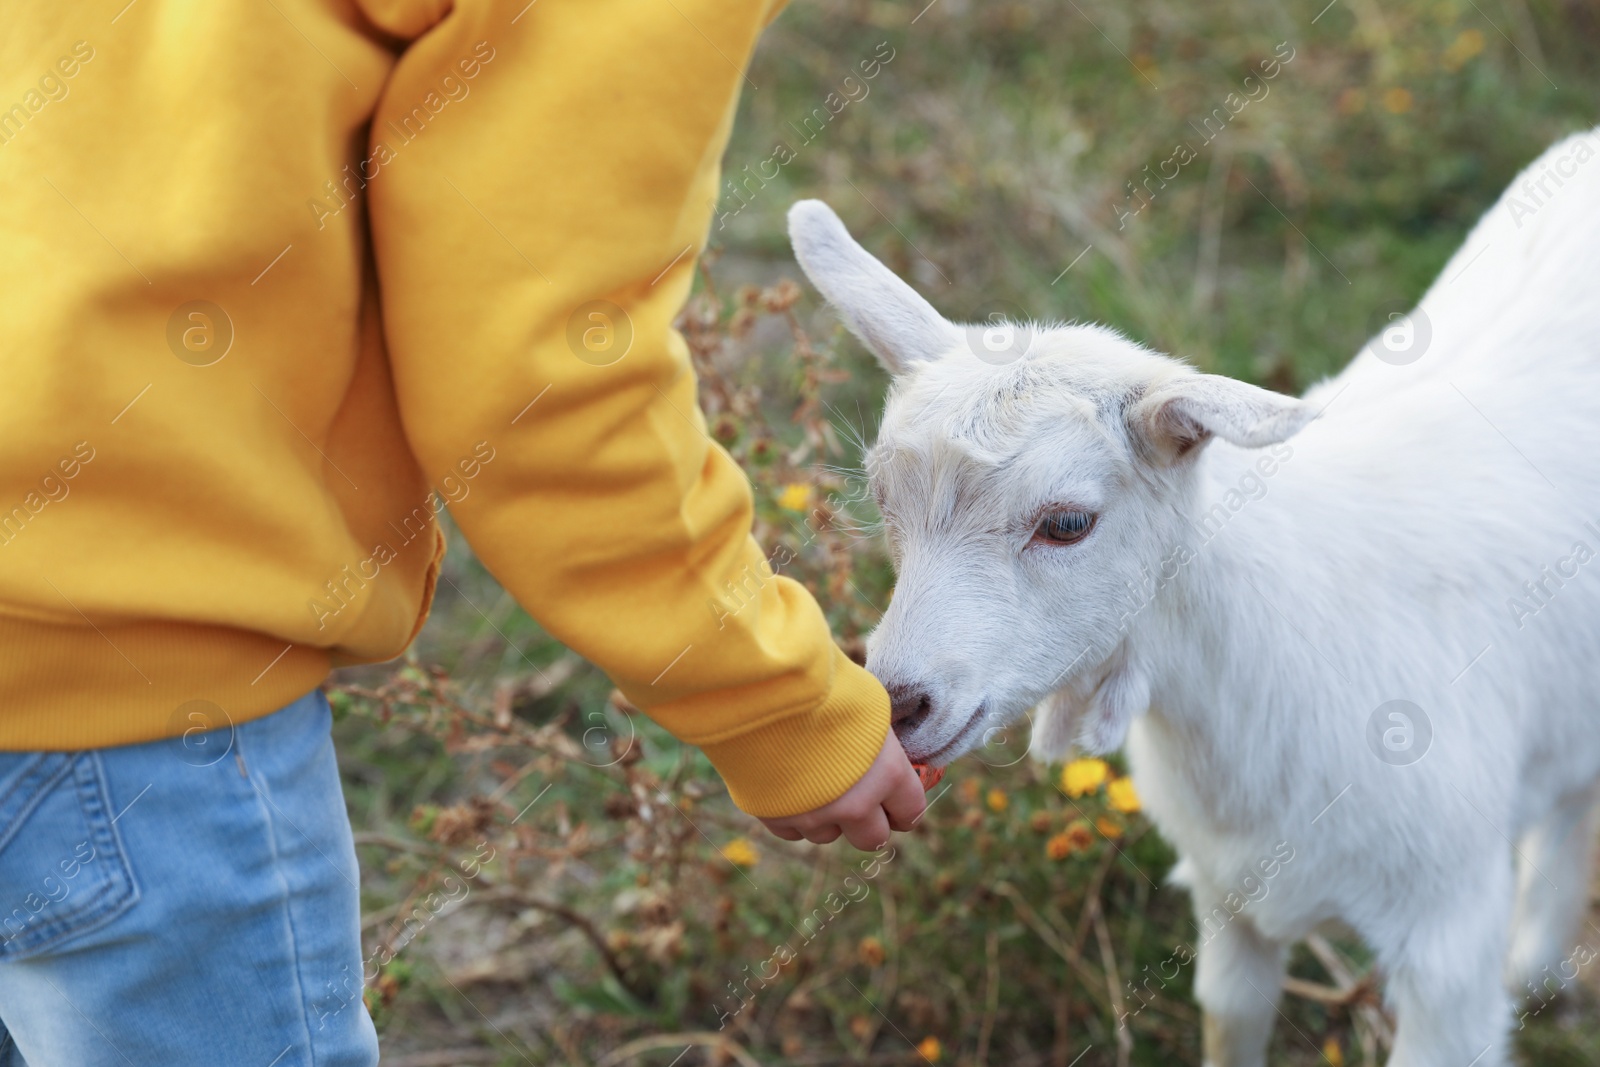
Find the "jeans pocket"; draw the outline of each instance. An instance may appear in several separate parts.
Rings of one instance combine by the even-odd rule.
[[[0,765],[0,888],[0,961],[24,959],[62,946],[68,941],[108,923],[137,903],[139,893],[111,813],[102,763],[96,752],[11,754]]]

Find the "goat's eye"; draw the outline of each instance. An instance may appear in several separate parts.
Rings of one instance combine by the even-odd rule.
[[[1040,522],[1034,533],[1034,538],[1039,541],[1054,544],[1074,544],[1084,539],[1094,526],[1096,517],[1093,513],[1079,510],[1067,510],[1047,514]]]

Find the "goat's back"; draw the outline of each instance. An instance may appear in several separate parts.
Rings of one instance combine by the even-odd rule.
[[[1281,575],[1250,571],[1272,604],[1292,605],[1300,634],[1357,684],[1429,705],[1444,734],[1478,733],[1535,794],[1576,786],[1600,772],[1600,357],[1600,136],[1591,132],[1558,143],[1525,171],[1480,222],[1419,305],[1432,338],[1412,363],[1384,362],[1368,347],[1344,372],[1307,394],[1325,413],[1291,440],[1293,455],[1267,483],[1267,495],[1234,518],[1236,544],[1280,546]],[[1249,451],[1212,445],[1202,506],[1212,506],[1256,459]],[[1527,190],[1543,174],[1547,193],[1536,204]]]
[[[1592,387],[1600,376],[1600,132],[1600,127],[1559,141],[1525,169],[1482,218],[1424,296],[1408,326],[1412,347],[1395,354],[1375,338],[1341,374],[1309,391],[1306,398],[1324,406],[1343,393],[1339,409],[1391,399],[1404,408],[1407,390],[1455,382],[1464,392],[1468,382],[1498,391],[1508,388],[1521,399],[1544,395],[1569,406],[1600,400],[1589,388],[1580,396],[1567,395],[1568,389]]]

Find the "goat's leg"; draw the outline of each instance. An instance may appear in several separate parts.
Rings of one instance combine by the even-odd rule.
[[[1542,1005],[1571,984],[1580,965],[1593,960],[1600,946],[1576,941],[1588,902],[1597,820],[1596,792],[1591,789],[1566,797],[1542,821],[1527,832],[1519,844],[1516,906],[1505,979],[1513,999]]]
[[[1287,945],[1265,938],[1243,912],[1234,915],[1223,903],[1224,896],[1197,883],[1192,888],[1199,931],[1194,993],[1204,1012],[1203,1035],[1205,1067],[1265,1067],[1267,1046],[1273,1030],[1287,958]]]
[[[1425,909],[1409,917],[1409,931],[1399,916],[1395,927],[1383,933],[1395,939],[1395,949],[1382,955],[1389,973],[1389,995],[1397,1017],[1396,1038],[1387,1067],[1507,1067],[1511,1004],[1502,982],[1514,882],[1510,852],[1489,857],[1461,872],[1456,888],[1446,898],[1425,901]]]

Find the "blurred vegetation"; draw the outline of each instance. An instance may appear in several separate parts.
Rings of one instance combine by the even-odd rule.
[[[800,196],[828,199],[860,238],[953,318],[982,319],[997,308],[1044,319],[1102,321],[1201,366],[1294,392],[1337,370],[1364,342],[1380,312],[1415,301],[1485,207],[1548,142],[1600,119],[1600,10],[1587,3],[1496,0],[1169,3],[816,0],[792,8],[768,32],[752,70],[725,168],[729,179],[696,295],[684,316],[711,428],[756,482],[759,539],[820,597],[845,647],[856,650],[893,583],[855,467],[881,401],[883,375],[794,279],[782,214]],[[1043,768],[1024,758],[1025,725],[953,767],[919,829],[882,857],[774,840],[732,806],[707,762],[629,709],[603,676],[542,633],[454,538],[430,624],[405,663],[343,672],[332,698],[363,873],[369,996],[389,1065],[568,1064],[1199,1064],[1199,1024],[1185,948],[1197,938],[1184,893],[1163,885],[1174,855],[1142,819],[1117,767]],[[1297,948],[1272,1063],[1380,1063],[1386,1027],[1360,945],[1335,939]],[[1529,1018],[1518,1039],[1528,1064],[1600,1063],[1600,1007],[1586,986]]]

